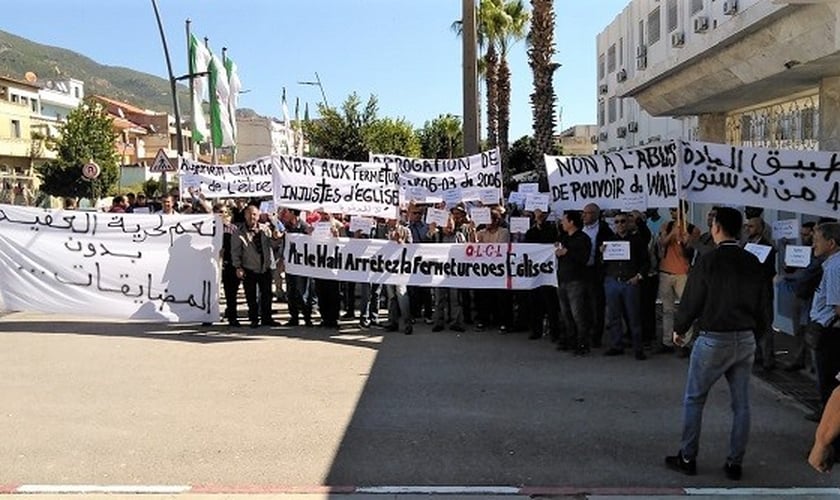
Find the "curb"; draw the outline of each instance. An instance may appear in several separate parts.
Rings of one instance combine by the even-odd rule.
[[[785,498],[817,495],[840,496],[840,487],[803,487],[769,488],[752,487],[738,488],[710,488],[600,487],[539,486],[514,487],[510,486],[303,486],[257,485],[228,486],[216,485],[66,485],[49,484],[0,485],[0,494],[46,494],[69,495],[102,494],[172,495],[191,494],[266,494],[299,495],[328,494],[351,495],[355,494],[382,495],[414,494],[419,495],[482,495],[539,497],[544,496],[640,496],[644,497],[667,496],[746,496],[753,495],[776,496]]]

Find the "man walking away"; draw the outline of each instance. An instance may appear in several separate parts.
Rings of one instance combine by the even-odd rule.
[[[726,477],[732,480],[740,480],[750,427],[749,384],[756,347],[755,332],[766,328],[767,315],[763,312],[767,291],[762,273],[762,267],[755,256],[740,248],[738,239],[743,219],[739,211],[728,207],[719,207],[711,231],[718,248],[702,258],[689,276],[675,320],[672,338],[675,345],[682,346],[686,341],[685,336],[694,321],[698,320],[699,335],[692,349],[684,397],[684,414],[681,447],[677,454],[665,458],[666,466],[687,475],[695,475],[697,470],[696,459],[698,453],[703,409],[709,392],[718,379],[725,376],[729,386],[733,417],[728,454],[724,466]]]

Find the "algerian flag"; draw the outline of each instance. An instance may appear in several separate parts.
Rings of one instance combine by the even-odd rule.
[[[284,125],[286,133],[286,154],[294,154],[293,147],[294,138],[289,115],[288,105],[287,105],[285,88],[283,88],[282,99],[282,109],[284,120]]]
[[[230,58],[226,58],[225,65],[227,72],[229,84],[229,90],[230,94],[229,101],[229,114],[233,140],[236,141],[237,135],[236,114],[236,110],[238,106],[238,97],[242,86],[238,74],[238,70],[236,65]]]
[[[210,138],[210,134],[202,107],[205,94],[207,90],[207,76],[193,77],[192,108],[192,137],[194,142],[199,144],[208,142]],[[200,43],[194,35],[190,35],[189,60],[189,70],[191,74],[207,72],[209,63],[211,59],[211,54],[204,44]]]
[[[225,67],[221,59],[217,56],[213,55],[209,66],[210,78],[211,116],[211,133],[213,145],[217,148],[235,145],[231,123],[229,109],[230,89]]]

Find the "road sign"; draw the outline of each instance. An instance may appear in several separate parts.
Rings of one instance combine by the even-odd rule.
[[[82,174],[86,179],[91,180],[96,179],[100,175],[101,171],[100,167],[95,162],[91,161],[82,167]]]
[[[155,173],[170,172],[174,172],[176,169],[172,164],[163,149],[159,149],[156,155],[155,159],[153,163],[149,169],[149,171]]]

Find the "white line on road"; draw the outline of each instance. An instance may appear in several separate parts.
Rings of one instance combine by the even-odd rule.
[[[47,484],[41,485],[33,484],[35,485],[22,485],[15,489],[15,493],[40,494],[90,494],[94,493],[117,494],[176,494],[190,492],[191,486],[163,485],[51,485]]]

